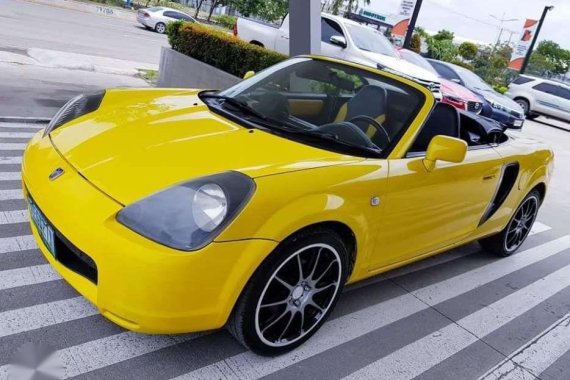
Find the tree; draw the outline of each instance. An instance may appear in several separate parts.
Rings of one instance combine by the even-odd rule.
[[[437,31],[439,32],[432,37],[433,39],[438,41],[442,41],[446,40],[453,41],[454,37],[454,33],[450,31],[444,29],[439,31]]]
[[[370,5],[371,0],[347,0],[346,11],[347,15],[349,13],[357,10],[359,6],[360,2],[361,2],[365,5]],[[341,7],[342,7],[345,2],[345,0],[333,0],[333,2],[331,6],[331,11],[334,15],[338,15],[339,12]]]
[[[415,32],[412,36],[412,38],[410,42],[410,48],[411,50],[417,52],[415,53],[420,53],[421,51],[421,37],[419,33]]]
[[[204,1],[205,0],[199,0],[197,6],[194,16],[196,18],[198,18],[198,15],[201,7]]]
[[[507,70],[506,70],[512,54],[512,48],[506,43],[494,46],[487,46],[480,50],[479,54],[475,58],[472,63],[475,68],[475,73],[482,77],[487,82],[493,85],[505,85],[507,77]]]
[[[460,54],[465,60],[469,61],[473,60],[476,56],[479,50],[477,45],[473,43],[469,42],[463,42],[458,48],[459,56]]]
[[[289,11],[289,4],[288,0],[266,0],[257,10],[257,15],[264,19],[268,21],[274,22],[279,20],[283,20]]]
[[[264,0],[232,0],[231,3],[239,13],[247,17],[257,13],[260,7],[264,5]]]
[[[433,37],[428,38],[428,55],[432,58],[450,62],[456,59],[457,55],[457,48],[453,43],[451,39],[436,39]]]
[[[538,68],[552,72],[552,74],[563,74],[569,71],[570,65],[570,51],[562,48],[556,42],[545,40],[546,41],[541,41],[531,56],[531,62],[532,60],[532,56],[537,55],[534,61]]]

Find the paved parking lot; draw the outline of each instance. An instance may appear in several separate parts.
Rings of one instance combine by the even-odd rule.
[[[38,251],[30,235],[20,181],[21,154],[27,140],[41,126],[0,123],[0,379],[6,379],[9,365],[16,350],[27,342],[46,343],[56,349],[66,368],[66,378],[85,379],[254,379],[262,377],[284,379],[451,379],[569,379],[570,366],[570,200],[568,196],[570,172],[570,133],[552,127],[547,124],[527,122],[523,133],[550,141],[556,149],[556,172],[548,195],[532,234],[518,254],[505,259],[499,259],[472,244],[347,288],[328,323],[304,346],[286,355],[274,358],[262,358],[244,350],[225,330],[206,333],[171,336],[148,336],[125,331],[105,319],[54,272]]]

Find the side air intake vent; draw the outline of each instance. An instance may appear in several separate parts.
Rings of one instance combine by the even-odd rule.
[[[500,180],[497,187],[496,193],[484,214],[479,224],[483,224],[490,218],[491,218],[504,202],[514,186],[518,177],[519,171],[519,163],[518,162],[514,163],[510,163],[504,166]]]

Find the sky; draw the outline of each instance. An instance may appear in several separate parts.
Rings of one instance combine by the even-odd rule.
[[[437,31],[441,29],[447,29],[453,31],[457,37],[488,43],[495,42],[499,34],[500,21],[490,16],[494,15],[500,19],[518,19],[518,21],[507,22],[503,23],[504,28],[514,31],[513,41],[516,39],[523,27],[525,18],[539,19],[545,5],[554,5],[554,9],[548,13],[539,37],[539,41],[546,39],[553,40],[566,49],[570,49],[570,0],[423,0],[417,24],[430,31]],[[371,4],[366,7],[385,15],[397,14],[401,0],[371,0]],[[511,31],[504,31],[501,40],[508,40]]]

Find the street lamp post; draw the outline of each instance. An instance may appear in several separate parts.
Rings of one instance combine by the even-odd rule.
[[[409,49],[410,47],[412,37],[415,27],[416,23],[422,4],[422,0],[417,0],[410,20],[408,26],[408,27],[403,45],[404,48]]]
[[[546,16],[547,12],[555,8],[553,7],[555,6],[545,6],[542,15],[538,24],[536,32],[527,52],[523,63],[520,72],[520,74],[524,74],[531,56],[533,50],[542,26]]]

